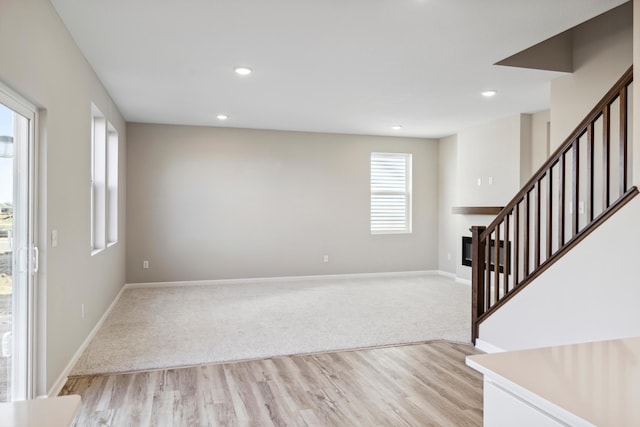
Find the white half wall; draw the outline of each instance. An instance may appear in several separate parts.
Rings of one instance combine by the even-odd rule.
[[[640,299],[640,284],[637,266],[639,254],[640,228],[637,221],[640,216],[640,196],[637,196],[560,260],[480,325],[479,338],[490,345],[506,350],[512,350],[604,340],[635,336],[640,336],[640,311],[637,306]]]
[[[128,215],[127,278],[128,283],[206,280],[244,278],[428,270],[438,270],[438,140],[164,125],[128,124],[127,166],[128,170],[127,208]],[[370,153],[374,151],[413,153],[413,230],[411,234],[370,235]],[[149,269],[143,269],[143,260],[149,260]],[[322,262],[326,254],[330,262]]]

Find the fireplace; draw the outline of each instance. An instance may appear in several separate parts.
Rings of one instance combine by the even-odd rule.
[[[462,265],[468,266],[472,266],[472,237],[462,236],[462,252],[461,257],[462,261]]]
[[[461,259],[462,265],[468,266],[472,266],[472,237],[462,236],[462,248]],[[499,271],[503,273],[503,269],[505,262],[505,249],[504,240],[499,240]],[[490,269],[493,271],[495,259],[495,240],[490,240]],[[511,242],[508,241],[506,253],[506,262],[510,263]]]

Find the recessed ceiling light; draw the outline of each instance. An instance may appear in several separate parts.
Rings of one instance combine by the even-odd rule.
[[[235,67],[235,72],[240,75],[244,76],[248,75],[252,73],[252,71],[250,68],[246,67],[237,67],[236,69]]]
[[[216,116],[218,120],[219,120],[223,121],[228,119],[228,116],[223,114],[220,114]]]
[[[488,91],[481,92],[481,95],[488,98],[495,96],[498,93],[494,90],[486,90]]]
[[[400,125],[395,125],[391,127],[393,128],[391,129],[396,130],[400,130],[404,127]]]

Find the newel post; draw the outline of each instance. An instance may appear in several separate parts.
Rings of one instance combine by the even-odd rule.
[[[470,230],[472,234],[472,300],[471,331],[472,343],[475,345],[478,334],[478,317],[483,314],[485,297],[484,274],[485,252],[485,245],[480,242],[480,235],[485,231],[486,227],[482,226],[472,226]]]

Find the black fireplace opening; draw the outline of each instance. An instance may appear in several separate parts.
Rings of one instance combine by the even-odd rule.
[[[467,236],[462,236],[462,248],[461,259],[462,265],[468,266],[472,266],[472,238]],[[505,255],[506,257],[506,263],[510,264],[511,242],[508,242],[505,253],[505,244],[504,240],[499,240],[499,271],[502,272],[505,264]],[[495,239],[490,240],[490,255],[489,259],[490,263],[490,269],[493,270],[495,261]]]
[[[462,253],[461,257],[462,261],[462,265],[468,266],[472,266],[472,237],[462,236]]]

